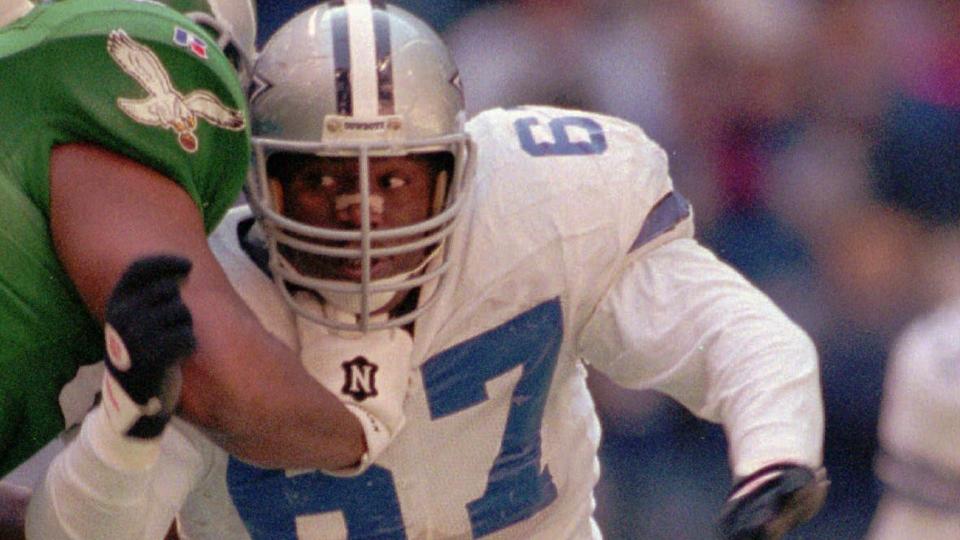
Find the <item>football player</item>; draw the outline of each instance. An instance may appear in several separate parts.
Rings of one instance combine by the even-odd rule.
[[[255,173],[247,189],[251,207],[232,210],[210,240],[231,281],[268,329],[297,349],[306,369],[353,410],[368,412],[369,459],[349,469],[265,469],[226,454],[176,418],[154,443],[160,450],[132,465],[138,451],[104,421],[101,407],[88,416],[77,439],[56,459],[30,509],[29,530],[38,537],[156,538],[175,513],[185,538],[321,539],[334,538],[598,538],[592,491],[598,477],[599,421],[585,381],[587,363],[629,388],[662,390],[704,418],[724,424],[735,483],[719,522],[722,538],[778,538],[817,511],[827,490],[822,464],[823,413],[816,352],[809,337],[753,286],[694,240],[690,205],[673,188],[664,151],[637,127],[622,120],[584,112],[541,107],[488,110],[467,122],[458,71],[441,39],[419,19],[380,0],[339,0],[317,5],[287,22],[266,44],[256,64],[250,98],[253,113]]]
[[[871,540],[918,538],[940,540],[960,538],[960,338],[960,150],[960,109],[908,91],[898,96],[884,116],[872,154],[875,193],[882,202],[916,221],[918,234],[910,240],[924,247],[924,271],[919,275],[926,290],[935,293],[930,310],[908,325],[894,343],[886,369],[878,427],[879,447],[874,469],[884,488],[867,537]],[[934,63],[929,73],[937,73],[945,67]],[[922,132],[930,136],[915,137]]]
[[[278,466],[333,466],[357,463],[364,448],[361,427],[339,401],[308,376],[292,352],[267,333],[233,290],[209,250],[205,238],[236,199],[248,170],[249,130],[245,100],[231,57],[243,76],[249,71],[255,28],[253,5],[247,0],[171,2],[188,13],[186,17],[159,3],[122,0],[79,0],[32,5],[22,0],[2,0],[0,38],[0,122],[7,134],[0,143],[0,475],[6,474],[65,428],[65,413],[59,405],[61,391],[83,365],[100,362],[104,356],[102,320],[105,302],[123,270],[138,257],[160,251],[187,258],[191,263],[156,267],[151,275],[166,283],[180,279],[192,263],[193,269],[183,287],[183,298],[191,313],[198,349],[183,365],[183,392],[180,404],[184,416],[209,429],[226,448],[247,460]],[[125,289],[126,300],[148,300],[152,288],[145,286]],[[5,488],[1,492],[16,499],[19,491]]]
[[[927,540],[944,540],[960,538],[960,400],[960,343],[957,337],[960,326],[960,302],[954,300],[912,324],[897,342],[887,371],[879,432],[882,451],[876,461],[876,472],[886,488],[871,526],[869,538],[873,540],[920,538]]]

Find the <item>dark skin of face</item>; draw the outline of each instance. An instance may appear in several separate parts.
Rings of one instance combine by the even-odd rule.
[[[359,198],[359,167],[357,159],[345,158],[314,157],[298,160],[284,171],[286,179],[282,182],[272,178],[271,186],[280,211],[286,216],[300,222],[319,227],[346,230],[358,230],[361,226],[361,212]],[[401,156],[370,159],[370,214],[371,230],[388,229],[416,223],[430,218],[436,168],[428,156]],[[357,282],[360,278],[360,260],[326,257],[298,252],[286,253],[291,261],[302,273],[332,279]],[[371,262],[371,278],[375,280],[395,275],[415,269],[424,259],[426,251],[418,250],[390,256],[374,258]],[[372,247],[382,247],[411,240],[407,237],[392,241],[377,243]],[[345,242],[339,244],[327,243],[336,247],[356,247],[358,243],[349,244]]]

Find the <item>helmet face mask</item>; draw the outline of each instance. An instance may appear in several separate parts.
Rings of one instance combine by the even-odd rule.
[[[439,37],[423,22],[394,6],[350,0],[321,4],[298,15],[277,31],[261,52],[254,74],[251,97],[254,129],[254,169],[246,193],[267,237],[271,269],[283,295],[299,314],[336,329],[364,331],[408,324],[432,303],[435,290],[449,266],[446,245],[465,200],[468,164],[473,153],[465,128],[463,97],[454,63]],[[313,163],[314,184],[326,183],[332,191],[315,215],[294,211],[292,173],[282,163]],[[294,296],[303,289],[323,300],[324,312],[303,309]],[[418,300],[401,312],[385,313],[405,298]],[[395,193],[389,189],[392,184],[408,186]],[[403,171],[399,178],[391,177],[393,169]],[[329,217],[338,210],[341,214],[337,220]]]
[[[369,193],[370,255],[367,270],[371,283],[386,283],[419,273],[437,253],[441,242],[437,240],[418,248],[417,242],[430,237],[435,230],[421,230],[415,227],[410,233],[381,239],[376,231],[383,230],[405,233],[405,228],[427,221],[442,209],[441,193],[451,172],[452,156],[444,153],[372,158],[369,162]],[[267,166],[273,203],[282,215],[294,221],[326,230],[351,231],[362,230],[364,218],[359,186],[359,163],[356,158],[308,156],[303,154],[278,153],[269,157]],[[362,242],[323,237],[304,236],[290,231],[290,236],[303,243],[327,251],[320,254],[282,242],[278,243],[277,248],[284,261],[303,276],[345,282],[361,282],[364,273]],[[371,295],[369,309],[373,314],[390,310],[405,298],[407,290]],[[333,298],[327,295],[329,301],[350,312],[359,312],[359,294]],[[344,256],[332,256],[339,249]]]

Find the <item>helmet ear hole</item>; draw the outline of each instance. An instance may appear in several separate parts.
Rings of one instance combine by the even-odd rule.
[[[434,179],[434,183],[431,209],[432,215],[436,215],[443,211],[448,203],[448,196],[450,180],[453,170],[455,158],[450,152],[438,152],[427,155],[430,160]]]
[[[448,171],[444,169],[436,175],[432,208],[432,215],[438,214],[443,208],[445,204],[447,188],[449,179],[449,175]]]
[[[233,41],[229,41],[223,48],[224,54],[231,63],[238,71],[243,68],[242,61],[242,57],[240,52]]]
[[[271,177],[268,179],[268,183],[271,199],[272,197],[276,210],[282,215],[284,211],[284,194],[283,185],[280,180],[275,177]]]

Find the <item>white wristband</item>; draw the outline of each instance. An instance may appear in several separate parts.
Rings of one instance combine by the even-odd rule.
[[[124,436],[117,432],[111,422],[102,402],[99,407],[95,408],[86,418],[83,423],[80,436],[82,443],[88,445],[102,462],[109,467],[118,471],[139,471],[151,467],[156,461],[159,454],[161,437],[150,439],[141,439]]]
[[[402,428],[405,423],[405,418],[400,417],[397,425],[389,427],[385,425],[367,410],[348,402],[344,402],[345,407],[358,419],[364,432],[367,448],[359,463],[347,468],[326,472],[334,476],[355,476],[365,471],[389,445],[393,438]]]

